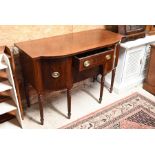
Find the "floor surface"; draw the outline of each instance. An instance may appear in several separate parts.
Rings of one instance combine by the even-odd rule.
[[[30,108],[26,108],[25,111],[25,116],[23,122],[23,128],[26,129],[54,129],[59,128],[69,123],[90,113],[108,105],[131,94],[135,92],[138,92],[151,99],[155,101],[155,97],[146,91],[140,86],[136,87],[129,91],[119,94],[114,93],[116,92],[110,93],[105,87],[104,90],[103,99],[101,104],[98,103],[99,94],[100,90],[100,85],[97,81],[93,83],[94,82],[90,82],[86,81],[88,82],[83,82],[83,84],[77,87],[72,90],[72,112],[71,119],[66,119],[67,113],[67,101],[66,94],[67,93],[63,92],[56,96],[51,98],[46,98],[44,108],[44,126],[40,125],[40,121],[39,108],[37,103],[32,105],[31,106]],[[21,129],[18,124],[16,120],[13,120],[0,124],[0,129]]]

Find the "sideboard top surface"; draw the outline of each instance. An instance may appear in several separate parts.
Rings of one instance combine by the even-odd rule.
[[[41,39],[33,40],[17,43],[14,45],[17,47],[28,55],[32,58],[49,57],[63,57],[73,55],[75,55],[84,51],[86,51],[92,49],[103,47],[112,45],[120,41],[122,37],[122,35],[116,33],[101,29],[96,29],[94,30],[84,31],[80,32],[67,34],[63,35],[45,38]]]

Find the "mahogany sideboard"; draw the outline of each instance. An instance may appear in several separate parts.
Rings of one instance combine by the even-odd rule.
[[[91,77],[95,77],[99,74],[103,75],[101,78],[100,95],[99,102],[101,103],[102,99],[104,83],[104,76],[112,70],[112,76],[110,92],[112,92],[115,74],[115,70],[117,65],[119,52],[119,43],[122,37],[122,35],[112,32],[105,30],[99,29],[95,29],[97,30],[92,30],[68,34],[46,38],[29,41],[17,43],[15,45],[18,49],[20,53],[21,64],[24,78],[25,92],[27,100],[28,105],[30,105],[29,96],[27,89],[27,84],[30,84],[36,89],[38,96],[41,121],[42,126],[44,123],[43,100],[43,95],[45,91],[55,91],[63,89],[67,89],[67,99],[68,115],[69,119],[71,115],[71,90],[74,83]]]

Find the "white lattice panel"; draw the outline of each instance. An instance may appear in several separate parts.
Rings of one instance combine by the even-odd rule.
[[[143,47],[142,49],[137,49],[133,51],[128,52],[127,54],[125,68],[125,74],[124,78],[128,78],[133,77],[140,75],[142,62],[144,53],[143,51]]]

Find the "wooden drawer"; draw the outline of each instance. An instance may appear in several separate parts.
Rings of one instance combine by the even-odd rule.
[[[77,68],[78,66],[78,70],[81,71],[92,68],[96,66],[102,65],[103,64],[104,66],[105,62],[109,63],[107,62],[112,62],[113,57],[114,53],[114,49],[106,48],[102,49],[101,49],[90,52],[85,53],[81,54],[78,55],[74,57],[74,64]]]

